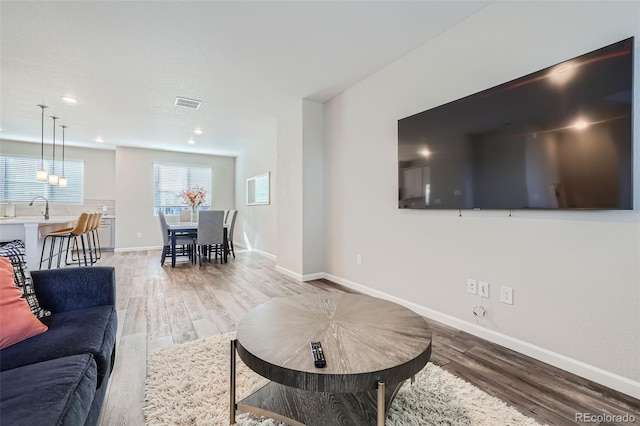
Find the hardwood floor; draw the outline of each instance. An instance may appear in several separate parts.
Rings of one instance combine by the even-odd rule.
[[[184,262],[172,269],[167,261],[164,267],[159,265],[160,251],[105,253],[99,264],[115,266],[117,275],[118,346],[116,360],[100,421],[101,426],[126,425],[144,425],[143,408],[147,356],[157,348],[234,330],[237,322],[248,310],[272,298],[311,292],[341,292],[350,290],[326,280],[320,280],[303,283],[275,271],[274,262],[251,252],[236,249],[236,258],[223,265],[204,262],[201,268]],[[431,361],[507,403],[542,424],[557,425],[577,424],[576,413],[635,415],[635,423],[600,423],[605,424],[640,424],[640,401],[566,372],[429,319],[433,332],[433,349]]]

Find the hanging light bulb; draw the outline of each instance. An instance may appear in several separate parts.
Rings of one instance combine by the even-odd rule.
[[[44,142],[44,109],[48,107],[45,105],[38,104],[42,111],[41,124],[41,166],[39,170],[37,170],[37,181],[42,182],[47,182],[47,172],[44,168],[43,160]]]
[[[60,177],[59,178],[59,187],[67,187],[67,178],[63,176],[65,176],[64,168],[65,164],[65,129],[69,126],[63,125],[61,125],[63,131],[62,138],[62,172]]]
[[[60,117],[50,116],[53,120],[53,153],[52,168],[52,172],[53,173],[48,176],[48,183],[51,185],[58,185],[59,181],[58,176],[55,172],[55,121]]]

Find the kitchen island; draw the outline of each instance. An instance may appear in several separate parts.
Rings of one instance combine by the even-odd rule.
[[[26,217],[0,218],[0,242],[10,241],[17,239],[23,240],[25,244],[25,258],[28,268],[32,270],[36,270],[40,269],[40,259],[44,237],[47,233],[58,230],[68,228],[73,226],[79,216],[53,216],[46,220],[42,216],[34,217],[24,216]]]

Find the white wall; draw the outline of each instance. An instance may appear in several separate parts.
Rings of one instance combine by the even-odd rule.
[[[323,177],[323,105],[309,100],[299,100],[291,107],[278,116],[277,158],[279,207],[277,211],[277,269],[298,279],[306,280],[317,278],[324,272]]]
[[[235,205],[235,158],[193,154],[119,147],[116,150],[115,176],[116,188],[116,250],[143,248],[160,247],[162,243],[158,217],[154,215],[153,180],[153,161],[167,162],[180,164],[212,166],[212,191],[208,195],[212,203],[212,209],[233,209]],[[142,237],[137,237],[139,232]]]
[[[324,203],[323,172],[324,163],[323,110],[323,105],[309,100],[303,100],[302,107],[302,125],[303,139],[302,157],[303,185],[302,191],[303,203],[302,216],[303,224],[303,252],[302,275],[308,280],[316,274],[324,272],[324,214],[323,207]]]
[[[325,104],[325,185],[326,271],[329,278],[373,294],[399,300],[437,319],[529,354],[640,398],[640,181],[640,120],[635,116],[635,212],[538,212],[514,211],[511,218],[506,211],[464,211],[460,218],[457,211],[410,211],[397,209],[397,120],[416,113],[496,85],[628,37],[636,35],[636,46],[640,46],[640,2],[494,2],[443,34],[361,82]],[[484,326],[475,326],[472,308],[478,300],[465,292],[467,277],[491,282],[491,297],[483,302],[488,312]],[[506,285],[514,288],[514,306],[499,303],[499,286]],[[640,105],[640,49],[636,47],[635,105]],[[362,254],[362,265],[356,265],[356,254]]]
[[[277,123],[277,167],[278,173],[277,192],[279,207],[277,213],[277,264],[280,270],[302,276],[303,244],[303,225],[302,221],[303,207],[302,191],[303,177],[302,160],[303,138],[303,101],[299,100],[290,108],[279,115]]]
[[[256,134],[251,136],[253,141],[248,149],[236,158],[236,187],[235,192],[238,215],[236,222],[234,236],[234,246],[238,244],[262,254],[275,260],[276,250],[276,211],[278,202],[277,189],[278,175],[276,165],[276,156],[277,152],[276,141],[277,134],[276,129],[276,119],[269,119]],[[246,179],[261,174],[270,171],[270,204],[266,205],[246,206]]]

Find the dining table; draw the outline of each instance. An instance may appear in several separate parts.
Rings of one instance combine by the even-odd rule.
[[[197,234],[198,226],[198,222],[168,222],[167,225],[170,234],[171,250],[171,266],[175,268],[176,260],[176,235],[179,233],[187,233],[195,235]],[[227,264],[228,258],[228,237],[227,235],[228,231],[227,226],[224,226],[223,233],[223,239],[222,262]]]

